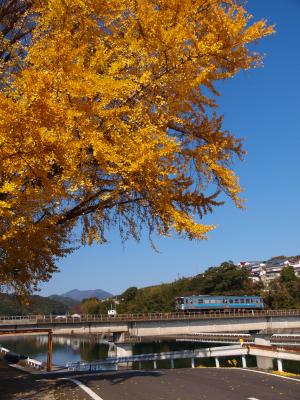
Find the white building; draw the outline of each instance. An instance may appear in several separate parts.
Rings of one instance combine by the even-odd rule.
[[[292,257],[279,256],[266,261],[243,261],[238,264],[242,268],[247,268],[250,272],[250,278],[254,281],[261,281],[266,284],[267,284],[274,279],[279,277],[281,272],[284,267],[289,265],[293,266],[296,276],[300,277],[300,256],[290,256]]]

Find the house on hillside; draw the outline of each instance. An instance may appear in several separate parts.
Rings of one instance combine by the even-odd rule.
[[[247,268],[250,272],[250,278],[254,281],[262,281],[266,285],[274,279],[279,277],[281,272],[284,267],[289,266],[293,266],[296,276],[300,277],[300,255],[288,257],[282,256],[274,257],[266,261],[243,261],[238,264],[242,268]]]

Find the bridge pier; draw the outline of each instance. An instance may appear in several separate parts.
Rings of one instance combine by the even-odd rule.
[[[282,361],[281,359],[277,359],[278,370],[279,372],[283,372],[283,368]]]
[[[133,354],[133,345],[129,343],[116,343],[115,346],[115,356],[119,358],[122,357],[131,357]],[[132,362],[127,362],[125,363],[119,363],[120,366],[126,366],[127,368],[132,367]]]
[[[273,359],[270,357],[260,356],[256,356],[257,366],[260,369],[268,370],[272,370],[273,368]],[[270,335],[262,334],[258,334],[256,335],[255,336],[254,343],[258,345],[269,346],[271,346],[270,339]]]
[[[191,358],[191,368],[195,368],[195,359],[193,358]]]
[[[174,359],[170,359],[170,363],[171,369],[174,369]]]
[[[125,341],[126,333],[128,333],[124,331],[122,332],[113,332],[113,337],[112,341],[115,343],[118,342],[123,342]]]
[[[131,357],[133,354],[133,345],[129,343],[116,343],[115,345],[116,353],[116,357]]]
[[[244,356],[242,356],[242,366],[243,368],[247,368],[246,357]]]
[[[219,358],[217,357],[215,357],[215,365],[218,369],[220,367]]]
[[[113,342],[109,342],[108,355],[108,357],[116,357],[116,347],[114,343]]]
[[[257,363],[257,367],[260,369],[267,370],[272,370],[273,368],[273,359],[270,357],[260,356],[256,356]]]

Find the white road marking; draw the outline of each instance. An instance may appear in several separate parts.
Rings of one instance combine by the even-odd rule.
[[[299,383],[300,385],[300,379],[298,379],[290,377],[283,376],[266,372],[260,371],[250,369],[238,368],[234,368],[239,370],[251,372],[263,374],[283,379],[291,380]]]
[[[60,378],[63,380],[69,380],[76,384],[77,385],[84,391],[94,400],[104,400],[94,392],[88,387],[78,380],[77,379],[69,378]]]
[[[76,384],[77,385],[84,391],[94,400],[105,400],[99,396],[88,387],[82,383],[78,380],[73,378],[59,378],[59,380],[69,380]],[[274,377],[290,380],[300,383],[300,379],[293,378],[274,374],[266,372],[254,370],[243,368],[232,368],[233,370],[236,369],[243,371],[245,371],[263,374],[268,375]],[[94,374],[90,374],[82,375],[83,376],[94,376],[98,374],[92,373]],[[247,399],[250,400],[259,400],[259,399],[252,397],[251,397]],[[80,377],[80,375],[75,375],[76,377]],[[219,368],[222,369],[226,369],[224,368]],[[212,368],[210,369],[214,369],[216,368]]]

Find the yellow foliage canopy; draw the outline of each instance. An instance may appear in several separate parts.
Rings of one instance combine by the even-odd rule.
[[[74,226],[81,222],[83,243],[104,242],[107,229],[114,225],[118,226],[122,239],[132,236],[138,240],[142,226],[160,234],[175,233],[193,239],[203,239],[212,227],[198,221],[217,204],[218,191],[224,192],[240,207],[240,188],[237,177],[230,168],[233,156],[241,157],[243,153],[240,140],[222,129],[222,118],[209,111],[216,107],[214,82],[232,77],[241,70],[259,66],[260,57],[248,49],[249,44],[273,32],[263,21],[250,24],[251,15],[233,0],[49,0],[37,3],[28,12],[37,22],[24,56],[18,53],[7,63],[2,62],[2,88],[0,95],[0,233],[1,239],[0,254],[1,270],[0,285],[11,285],[18,290],[29,290],[41,280],[47,280],[55,269],[55,259],[66,253]],[[206,193],[213,185],[216,192]]]

